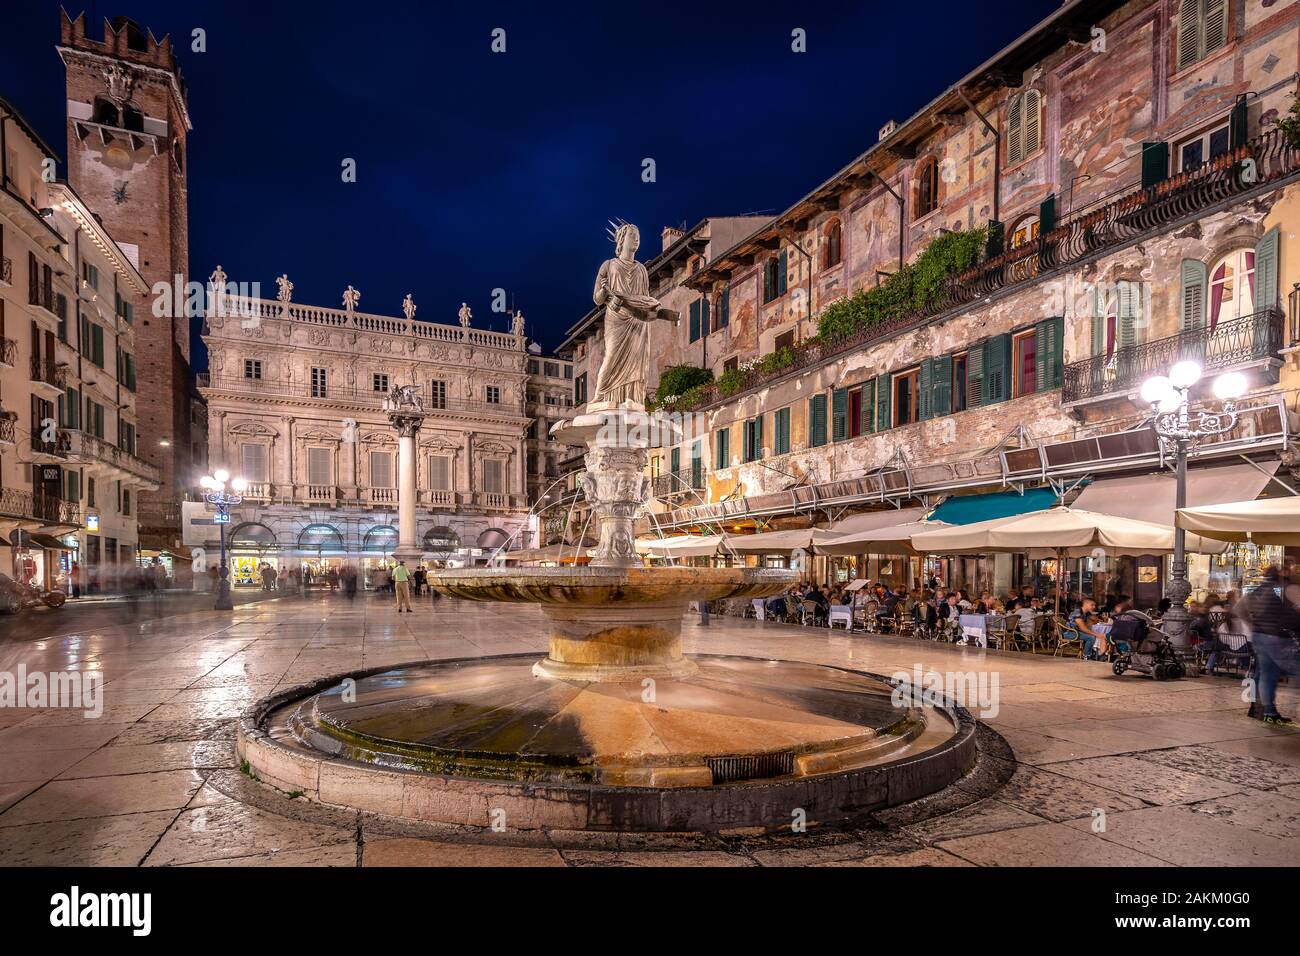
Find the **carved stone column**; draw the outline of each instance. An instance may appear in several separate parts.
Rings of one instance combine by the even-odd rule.
[[[399,545],[393,552],[396,559],[415,563],[419,561],[423,553],[417,542],[417,508],[418,496],[416,474],[417,435],[423,421],[423,415],[390,412],[389,417],[399,436],[398,512],[399,516]]]
[[[645,504],[651,481],[644,473],[648,451],[643,447],[592,443],[585,457],[586,473],[582,479],[585,498],[592,503],[593,516],[598,524],[599,540],[589,564],[595,567],[632,567],[640,563],[634,548],[636,517]]]

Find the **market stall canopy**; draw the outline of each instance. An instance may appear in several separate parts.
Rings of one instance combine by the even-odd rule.
[[[671,537],[638,539],[635,544],[638,553],[660,558],[709,557],[716,555],[720,547],[725,551],[728,538],[722,535],[680,535]]]
[[[865,530],[840,534],[820,545],[819,549],[823,554],[838,555],[869,554],[918,555],[911,542],[912,536],[930,530],[954,526],[942,521],[917,520],[873,530]]]
[[[1174,550],[1174,527],[1091,512],[1076,508],[1058,507],[971,524],[921,532],[912,536],[912,546],[920,553],[978,554],[990,552],[1039,552],[1055,556],[1083,557],[1099,549],[1113,555],[1138,555],[1167,553]],[[1186,550],[1210,553],[1222,552],[1224,543],[1187,535]]]
[[[589,539],[579,544],[553,544],[542,548],[528,549],[522,549],[503,553],[500,557],[509,562],[552,561],[575,561],[587,559],[587,550],[595,547],[597,543]]]
[[[1290,496],[1281,498],[1227,502],[1210,506],[1179,509],[1176,516],[1177,525],[1203,537],[1227,542],[1250,541],[1258,545],[1300,545],[1300,497]]]
[[[1176,479],[1171,473],[1097,480],[1084,489],[1073,503],[1074,508],[1171,526],[1175,521]],[[1255,465],[1243,463],[1189,468],[1187,473],[1186,500],[1189,509],[1256,498],[1266,487],[1279,466],[1277,461]]]

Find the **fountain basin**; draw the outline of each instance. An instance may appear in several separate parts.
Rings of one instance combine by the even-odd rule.
[[[782,591],[798,579],[797,572],[780,569],[669,567],[621,567],[508,569],[457,569],[429,573],[429,584],[443,594],[471,600],[538,603],[548,624],[549,654],[535,665],[538,676],[597,682],[638,682],[648,679],[682,678],[696,673],[697,665],[681,653],[681,620],[690,602],[765,597]]]

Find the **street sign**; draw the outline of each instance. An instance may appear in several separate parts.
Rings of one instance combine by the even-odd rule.
[[[214,515],[212,520],[214,524],[225,524],[230,522],[230,515],[227,513],[219,513]]]
[[[97,514],[88,514],[86,517],[86,530],[89,532],[98,532],[100,529],[100,516]]]

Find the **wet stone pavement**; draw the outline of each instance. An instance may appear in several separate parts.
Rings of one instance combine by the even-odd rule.
[[[228,613],[194,610],[150,620],[111,621],[49,638],[0,637],[0,672],[100,671],[104,676],[102,716],[92,720],[75,709],[0,709],[0,865],[669,866],[1295,865],[1300,862],[1300,734],[1248,719],[1238,680],[1211,677],[1158,684],[1137,675],[1114,678],[1106,665],[716,617],[703,629],[688,615],[684,636],[687,652],[803,660],[883,674],[922,671],[973,673],[997,682],[997,714],[986,712],[979,766],[956,785],[920,801],[876,813],[851,830],[801,834],[601,834],[441,829],[317,806],[255,783],[237,768],[232,744],[235,718],[255,699],[326,675],[390,663],[545,651],[541,612],[532,607],[421,600],[417,614],[399,616],[384,598],[323,596],[248,604]],[[1278,696],[1283,713],[1297,713],[1297,693],[1285,686]]]

